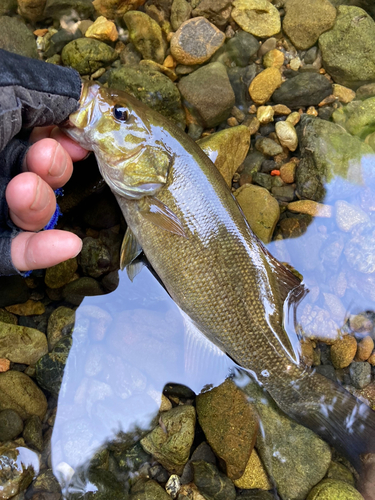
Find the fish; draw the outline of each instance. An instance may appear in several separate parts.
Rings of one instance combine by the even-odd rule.
[[[285,327],[293,322],[293,312],[299,301],[308,291],[298,278],[272,256],[251,230],[238,204],[216,167],[198,145],[170,120],[151,109],[127,93],[107,88],[91,81],[83,84],[80,108],[69,117],[66,133],[85,148],[95,153],[101,174],[116,198],[128,226],[121,249],[121,269],[127,268],[130,278],[139,271],[139,255],[143,252],[170,295],[194,326],[241,367],[249,372],[270,395],[283,412],[320,435],[360,469],[360,454],[375,452],[375,412],[340,386],[302,363],[298,336],[294,328]]]

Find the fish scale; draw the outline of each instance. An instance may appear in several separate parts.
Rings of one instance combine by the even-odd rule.
[[[173,123],[127,94],[104,88],[93,82],[85,82],[80,109],[71,116],[67,133],[86,148],[94,151],[102,174],[115,195],[128,225],[122,251],[122,262],[131,269],[132,262],[142,249],[171,296],[198,329],[242,367],[251,372],[269,392],[280,408],[295,419],[318,433],[348,457],[359,468],[359,453],[375,452],[375,413],[338,385],[304,366],[300,361],[296,347],[298,340],[296,332],[283,329],[283,300],[305,293],[298,279],[271,256],[252,232],[235,200],[215,166],[197,145]],[[114,115],[126,116],[125,123],[120,123]],[[114,113],[120,107],[123,113]]]

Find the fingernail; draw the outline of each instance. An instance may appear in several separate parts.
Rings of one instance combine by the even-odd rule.
[[[37,183],[34,200],[30,207],[31,210],[40,211],[42,211],[50,202],[50,198],[49,191],[47,187],[44,183],[41,178],[38,178]]]
[[[59,144],[57,144],[51,166],[48,172],[50,176],[56,177],[60,177],[64,174],[67,167],[67,158],[66,153],[62,146]]]

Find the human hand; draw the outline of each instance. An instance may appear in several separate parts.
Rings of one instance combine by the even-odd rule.
[[[70,139],[58,129],[53,127],[34,128],[30,138],[31,146],[26,155],[23,164],[23,172],[14,177],[9,183],[6,190],[6,199],[8,204],[10,217],[14,224],[24,230],[11,241],[11,257],[14,267],[21,271],[46,268],[57,264],[75,256],[79,253],[82,247],[81,239],[74,234],[66,231],[52,229],[48,231],[36,232],[43,228],[50,220],[56,208],[56,198],[53,190],[63,186],[71,177],[73,169],[73,162],[81,160],[87,155],[87,151]]]

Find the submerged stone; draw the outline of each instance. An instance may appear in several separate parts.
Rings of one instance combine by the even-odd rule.
[[[89,38],[80,38],[67,44],[62,51],[62,61],[65,66],[70,66],[77,70],[82,75],[92,74],[100,68],[108,66],[118,58],[118,54],[112,47],[101,41]]]
[[[272,100],[277,103],[283,104],[291,108],[297,108],[301,106],[312,106],[317,105],[326,97],[332,94],[332,84],[324,76],[317,73],[301,73],[294,77],[287,80],[273,93]]]
[[[51,352],[41,358],[36,365],[36,379],[41,387],[46,390],[57,396],[59,392],[62,381],[64,370],[72,343],[72,339],[70,336],[66,336],[55,345]]]
[[[236,496],[236,491],[234,485],[230,479],[219,471],[216,466],[203,461],[192,461],[191,464],[193,470],[194,482],[197,486],[199,490],[204,496],[206,498],[217,500],[235,500]]]
[[[325,479],[319,483],[312,489],[307,497],[307,500],[331,500],[335,499],[340,500],[364,500],[363,496],[352,486],[346,482],[341,481],[332,479]]]
[[[20,19],[6,16],[0,16],[0,48],[20,55],[38,59],[38,54],[35,38],[32,32]]]
[[[37,475],[39,471],[40,463],[38,455],[34,452],[25,447],[17,445],[18,444],[10,442],[0,446],[0,498],[6,500],[14,497],[19,493],[23,493]]]
[[[266,37],[270,37],[278,33],[281,28],[280,14],[276,7],[267,0],[235,0],[233,3],[232,18],[243,30],[261,38]]]
[[[163,63],[165,56],[166,44],[163,37],[162,31],[158,23],[148,15],[142,12],[131,10],[125,14],[123,18],[129,30],[129,38],[136,48],[142,55],[144,59],[150,59],[160,64]]]
[[[31,364],[35,364],[42,356],[48,352],[47,340],[45,334],[36,329],[0,322],[0,358],[2,357],[6,358],[15,363]]]
[[[17,412],[11,409],[7,409],[0,412],[0,442],[10,441],[18,436],[22,432],[23,428],[23,423],[22,419]]]
[[[44,394],[30,377],[23,373],[11,370],[4,373],[0,373],[0,410],[11,409],[15,411],[24,419],[32,415],[38,415],[42,420],[47,410],[47,401]]]

